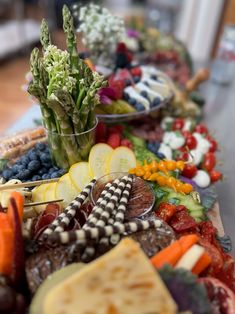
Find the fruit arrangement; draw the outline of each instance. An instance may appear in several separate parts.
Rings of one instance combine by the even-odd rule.
[[[167,313],[171,314],[182,313],[204,314],[209,313],[235,313],[235,262],[229,254],[231,250],[231,242],[221,229],[215,229],[219,219],[215,215],[215,207],[218,203],[217,195],[211,185],[217,182],[223,175],[215,169],[218,145],[205,125],[191,118],[168,116],[149,117],[144,117],[130,123],[114,124],[98,123],[94,136],[94,144],[83,159],[60,168],[54,165],[45,132],[31,130],[29,138],[23,134],[25,148],[19,149],[21,141],[17,135],[2,146],[1,151],[7,153],[7,147],[13,148],[9,156],[5,155],[5,163],[2,167],[0,191],[0,313],[25,313],[36,314],[63,313],[124,313]],[[149,108],[156,102],[156,94],[163,91],[165,77],[157,74],[152,66],[140,66],[125,68],[126,64],[108,78],[119,96],[114,102],[126,101],[130,109],[137,110],[135,101],[144,99]],[[77,118],[95,117],[93,109],[85,106],[86,92],[92,97],[99,94],[100,100],[113,93],[109,90],[98,89],[103,83],[96,85],[96,75],[85,67],[83,77],[89,79],[94,76],[96,88],[90,93],[78,78],[76,90],[82,104]],[[64,12],[69,45],[74,37],[70,13],[65,6]],[[123,46],[119,47],[119,65],[125,63],[130,58]],[[44,21],[42,42],[49,41]],[[54,96],[47,93],[42,106],[45,110],[49,98]],[[71,146],[71,140],[65,137],[62,145]],[[63,119],[56,114],[58,125],[62,125]],[[75,53],[79,68],[84,65]],[[186,89],[190,91],[195,82],[191,82]],[[148,88],[150,84],[156,88],[154,93]],[[69,148],[78,153],[76,146]],[[75,52],[73,43],[70,52]],[[58,150],[59,155],[63,155],[63,150]],[[13,153],[15,146],[19,154]],[[44,61],[45,54],[39,63]],[[70,116],[73,121],[74,113]]]

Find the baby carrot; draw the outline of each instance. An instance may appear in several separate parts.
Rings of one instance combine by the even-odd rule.
[[[151,258],[151,261],[155,268],[161,268],[164,264],[168,264],[172,266],[174,266],[180,258],[182,255],[182,249],[179,243],[179,241],[175,241],[169,246],[164,249]]]
[[[11,225],[9,221],[8,215],[4,213],[0,213],[0,274],[9,275],[11,274],[12,270],[13,249],[13,236],[14,238],[13,231]]]
[[[202,256],[200,258],[195,265],[192,270],[192,274],[193,273],[198,275],[199,274],[209,266],[212,260],[210,256],[207,252],[204,252]]]
[[[187,252],[190,247],[198,242],[199,239],[197,235],[195,234],[191,234],[183,236],[178,240],[181,246],[183,254]]]
[[[22,222],[23,218],[24,202],[24,198],[19,192],[15,191],[11,193],[11,197],[15,199],[16,205],[18,211],[19,219],[20,217],[20,222]],[[8,212],[9,219],[12,223],[14,221],[14,217],[12,215],[12,209],[10,204],[9,203]]]

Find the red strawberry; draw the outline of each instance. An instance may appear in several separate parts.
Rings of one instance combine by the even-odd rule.
[[[99,122],[96,129],[96,143],[102,141],[100,140],[106,139],[107,128],[105,124],[101,122]]]
[[[114,133],[118,133],[122,134],[122,133],[124,129],[123,125],[114,125],[116,126],[112,126],[108,128],[108,133],[110,134]]]
[[[132,143],[130,142],[131,141],[125,138],[121,140],[121,146],[125,146],[131,149],[133,148]]]
[[[107,143],[109,145],[113,148],[118,148],[116,147],[120,146],[121,140],[121,135],[118,133],[114,133],[110,134],[108,138]]]

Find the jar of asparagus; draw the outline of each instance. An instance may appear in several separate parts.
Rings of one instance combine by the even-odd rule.
[[[66,169],[76,162],[87,159],[90,150],[94,142],[94,130],[97,123],[94,111],[95,106],[99,104],[98,90],[102,87],[106,87],[106,82],[103,77],[96,72],[91,70],[87,64],[79,57],[77,49],[77,41],[74,29],[73,19],[67,6],[63,6],[63,27],[66,37],[67,51],[62,51],[52,44],[47,23],[43,20],[41,26],[41,33],[40,38],[42,46],[42,57],[38,48],[34,48],[31,54],[30,63],[30,68],[33,78],[28,88],[28,92],[38,99],[40,106],[44,125],[47,131],[49,145],[52,157],[57,166]]]

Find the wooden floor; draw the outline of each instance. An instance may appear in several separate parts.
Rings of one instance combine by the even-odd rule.
[[[5,61],[0,64],[0,135],[22,115],[30,108],[31,104],[30,100],[28,98],[27,92],[23,91],[21,87],[25,82],[25,75],[29,68],[29,56],[24,56],[20,57],[16,57],[11,60]]]

